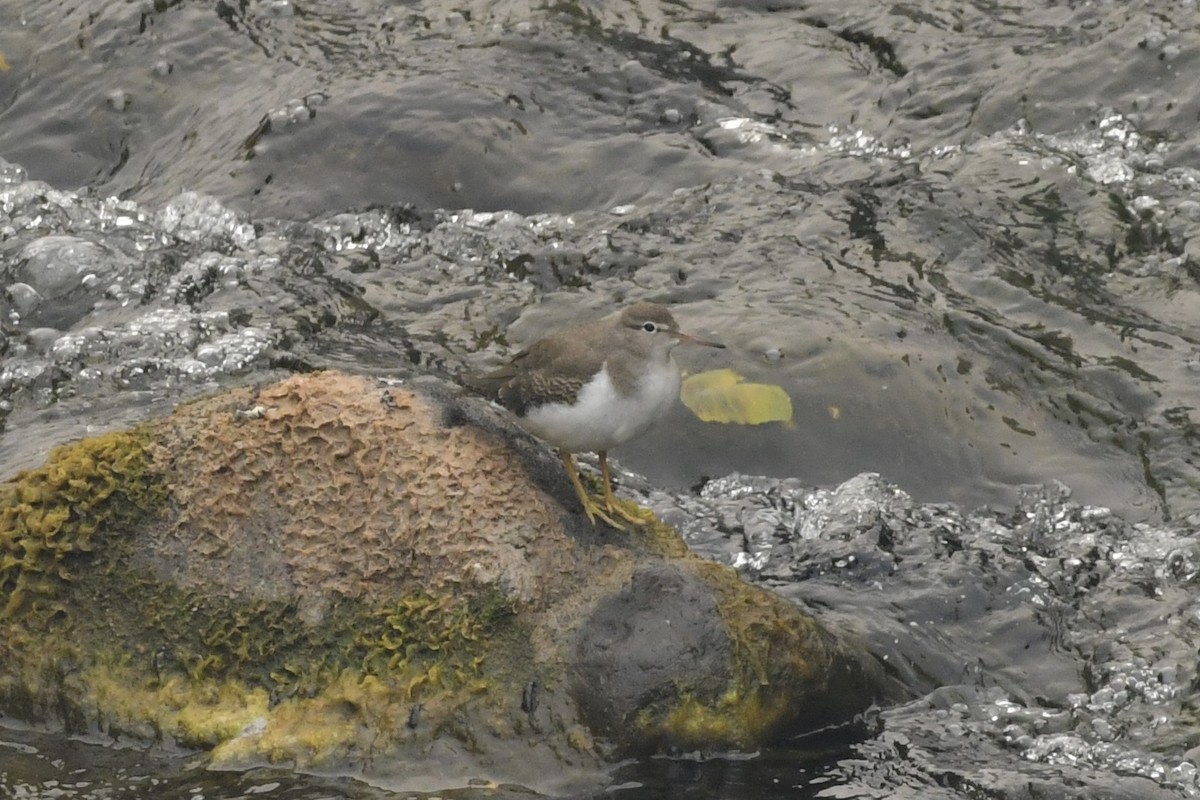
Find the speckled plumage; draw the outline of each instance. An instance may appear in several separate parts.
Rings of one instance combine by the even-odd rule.
[[[605,452],[641,433],[663,416],[678,399],[680,374],[671,352],[682,340],[717,346],[682,333],[668,309],[654,303],[638,303],[606,317],[574,325],[543,338],[515,356],[508,365],[475,380],[476,385],[492,394],[502,405],[512,411],[526,429],[558,448],[588,517],[598,516],[615,527],[622,527],[608,515],[613,513],[629,521],[639,521],[617,507],[611,488]],[[604,489],[604,509],[590,500],[581,486],[571,453],[593,451],[599,453]]]
[[[531,408],[551,402],[572,404],[585,385],[606,365],[617,392],[630,395],[635,389],[644,359],[651,354],[657,341],[663,363],[670,362],[670,350],[678,341],[678,325],[666,307],[651,303],[638,303],[620,312],[561,330],[537,341],[512,359],[509,364],[483,377],[482,381],[491,385],[499,402],[519,417],[525,417]],[[649,321],[660,329],[650,333],[640,328]]]

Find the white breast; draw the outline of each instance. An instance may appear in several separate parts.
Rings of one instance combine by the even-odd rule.
[[[608,450],[638,435],[667,413],[678,398],[681,380],[673,359],[647,373],[637,385],[637,389],[632,395],[619,395],[606,369],[602,369],[581,391],[574,406],[555,403],[532,409],[521,421],[526,429],[550,443],[569,452],[578,452]]]

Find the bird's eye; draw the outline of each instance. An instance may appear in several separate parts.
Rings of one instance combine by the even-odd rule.
[[[644,331],[653,333],[657,331],[658,327],[655,323],[650,321],[643,322],[642,328]]]

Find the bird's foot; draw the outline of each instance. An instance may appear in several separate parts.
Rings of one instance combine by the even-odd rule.
[[[590,521],[595,526],[597,517],[616,530],[625,531],[627,526],[618,520],[643,528],[654,520],[652,513],[641,508],[633,503],[624,503],[616,498],[612,490],[612,481],[605,451],[599,451],[599,461],[601,469],[599,494],[590,494],[585,490],[571,453],[559,452],[582,506]],[[628,510],[626,506],[633,506],[637,513]],[[587,477],[588,482],[594,486],[593,478]]]
[[[631,502],[625,502],[618,500],[611,490],[598,499],[606,512],[611,516],[615,516],[635,526],[643,527],[651,523],[651,513]],[[637,513],[627,510],[630,505],[637,509]]]
[[[652,516],[646,512],[642,515],[636,515],[627,510],[615,496],[612,489],[612,479],[605,451],[599,451],[598,456],[601,472],[602,497],[604,509],[608,512],[610,516],[614,515],[634,525],[641,527],[649,524]],[[639,506],[631,503],[639,512],[644,512]]]
[[[606,508],[604,503],[599,502],[599,498],[594,498],[588,495],[582,495],[580,498],[583,509],[594,527],[598,518],[611,527],[619,531],[625,531],[626,527],[612,517],[610,512],[627,519],[626,515],[622,514],[620,509]]]

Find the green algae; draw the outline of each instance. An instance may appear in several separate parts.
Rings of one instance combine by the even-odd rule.
[[[402,596],[374,614],[374,624],[358,635],[357,644],[364,651],[363,666],[368,673],[381,673],[405,669],[421,658],[437,657],[441,660],[457,661],[464,653],[477,651],[491,635],[495,634],[500,623],[516,614],[513,608],[499,591],[489,590],[476,595],[456,593],[433,594],[419,593]],[[477,670],[478,660],[470,659],[470,666]]]
[[[63,583],[73,581],[80,556],[95,551],[98,532],[118,530],[157,505],[165,495],[160,479],[151,469],[146,449],[148,438],[137,430],[111,433],[53,449],[43,467],[21,473],[0,488],[0,597],[4,600],[0,620],[14,617],[23,606],[54,595]]]
[[[693,557],[688,547],[676,529],[662,522],[648,510],[641,511],[647,517],[647,524],[639,528],[631,539],[631,544],[645,553],[669,560],[689,558]],[[637,510],[641,508],[628,501],[619,501]]]
[[[369,428],[354,459],[324,458],[347,452],[339,438],[345,427],[313,424],[303,396],[277,395],[270,418],[257,427],[228,421],[257,398],[248,393],[138,431],[90,440],[56,451],[46,465],[0,486],[6,513],[0,524],[0,589],[0,708],[30,720],[58,719],[75,731],[99,730],[211,749],[214,763],[368,764],[377,756],[419,759],[438,748],[491,760],[510,746],[600,756],[588,730],[574,722],[572,699],[562,688],[574,615],[645,557],[685,561],[713,590],[735,654],[729,678],[704,694],[685,684],[636,717],[621,737],[708,748],[755,746],[796,714],[795,698],[809,696],[800,682],[821,659],[790,652],[808,636],[805,618],[785,601],[752,601],[736,573],[694,559],[677,533],[631,503],[619,501],[648,524],[630,529],[624,545],[577,553],[578,543],[547,543],[552,516],[520,515],[528,505],[508,487],[514,472],[500,461],[476,472],[463,471],[479,460],[466,443],[447,448],[440,427],[429,434],[435,454],[450,449],[456,457],[443,462],[379,444],[398,431]],[[373,419],[380,403],[356,385],[317,409],[337,420]],[[462,503],[428,475],[454,488],[503,480],[477,503]],[[413,421],[389,409],[382,419],[412,437]],[[594,593],[572,591],[579,577],[597,582]],[[539,704],[521,697],[529,685],[542,687]],[[533,564],[536,580],[513,580]]]
[[[690,749],[755,748],[787,731],[792,723],[809,713],[796,699],[819,693],[817,685],[837,661],[848,660],[833,638],[812,619],[782,598],[746,584],[734,569],[699,558],[691,553],[678,531],[631,501],[617,499],[628,512],[642,517],[646,523],[629,531],[628,546],[640,556],[685,562],[711,589],[733,652],[728,680],[719,694],[697,692],[692,686],[679,684],[670,696],[662,698],[638,711],[625,737],[633,752],[679,748]]]
[[[743,749],[757,747],[763,740],[759,736],[771,715],[764,713],[760,696],[756,693],[745,696],[732,688],[714,701],[702,699],[690,693],[682,692],[675,702],[665,708],[645,709],[641,713],[636,723],[656,747],[669,743],[671,747],[689,750],[698,749]]]
[[[218,749],[224,758],[266,757],[311,762],[364,749],[364,735],[378,748],[412,733],[413,706],[422,705],[425,726],[441,725],[472,701],[512,691],[503,677],[529,648],[528,633],[508,598],[493,587],[450,585],[384,599],[330,595],[319,601],[317,612],[301,607],[304,597],[257,597],[186,586],[160,577],[138,549],[138,526],[164,525],[165,514],[153,514],[171,503],[168,481],[150,456],[154,438],[142,428],[84,440],[54,449],[42,467],[21,473],[0,488],[0,704],[6,712],[31,720],[54,718],[74,730],[101,730]]]
[[[79,729],[172,741],[189,747],[212,748],[216,763],[242,763],[261,758],[315,765],[334,759],[365,758],[368,750],[385,750],[412,736],[416,719],[428,730],[444,726],[474,702],[497,707],[520,692],[504,676],[520,672],[513,659],[529,650],[528,635],[509,602],[497,591],[405,595],[380,605],[344,597],[330,604],[319,619],[305,624],[294,601],[203,595],[104,563],[79,584],[73,603],[63,605],[58,622],[72,638],[27,635],[14,647],[0,683],[0,695],[7,710],[35,719],[51,714]]]
[[[814,692],[817,677],[827,673],[836,656],[834,642],[811,618],[800,613],[786,600],[746,585],[733,569],[697,559],[690,565],[712,590],[732,648],[732,661],[729,679],[722,694],[702,697],[686,687],[678,687],[674,696],[641,710],[635,722],[640,735],[651,748],[673,747],[694,748],[754,748],[786,731],[790,723],[807,712],[798,700]]]
[[[413,695],[412,684],[441,689],[457,688],[480,676],[493,643],[509,636],[525,637],[516,624],[513,609],[501,595],[485,592],[436,595],[422,592],[404,595],[379,605],[360,598],[337,598],[326,605],[319,619],[306,623],[297,601],[210,595],[180,589],[176,585],[114,572],[81,591],[85,607],[104,610],[110,637],[115,632],[122,641],[122,651],[155,677],[183,675],[192,683],[237,681],[267,691],[273,702],[318,696],[346,672],[393,681],[404,675],[404,694]],[[129,620],[123,626],[111,620]]]

